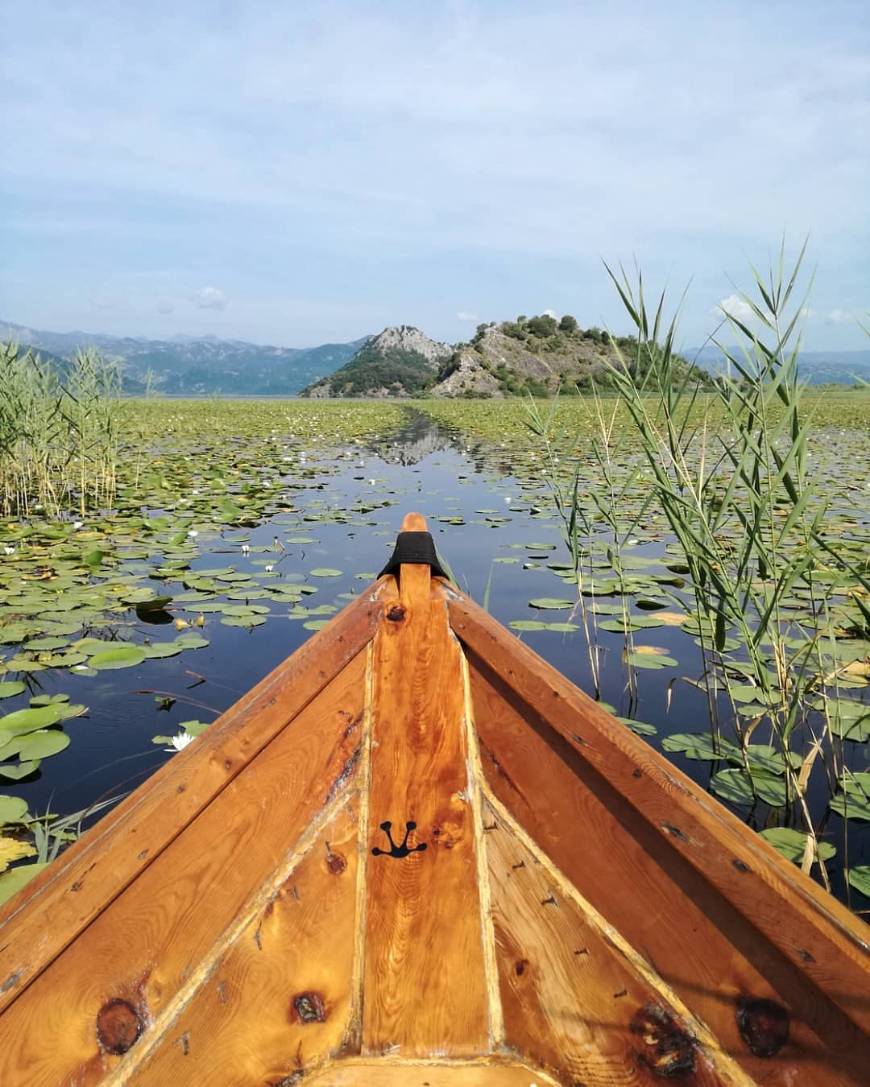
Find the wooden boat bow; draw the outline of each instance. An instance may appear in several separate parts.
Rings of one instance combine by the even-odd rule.
[[[652,1084],[669,1077],[682,1084],[855,1084],[866,1082],[868,1002],[866,927],[697,786],[432,570],[430,553],[419,535],[414,550],[399,549],[396,565],[54,863],[0,913],[0,1082],[6,1087],[191,1084],[278,1087],[507,1087]],[[425,519],[409,514],[403,532],[426,533]]]

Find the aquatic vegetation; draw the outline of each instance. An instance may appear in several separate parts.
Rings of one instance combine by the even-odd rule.
[[[779,805],[786,776],[771,769],[780,752],[760,723],[741,748],[728,722],[735,711],[745,732],[758,705],[751,677],[730,675],[734,709],[724,691],[717,693],[720,745],[706,732],[706,682],[689,568],[666,519],[650,497],[654,478],[632,433],[633,422],[624,405],[611,396],[540,403],[540,417],[552,420],[550,454],[540,438],[530,439],[528,408],[521,401],[389,402],[120,400],[117,405],[119,454],[114,505],[81,513],[75,501],[55,515],[43,510],[0,520],[0,716],[40,707],[30,701],[61,696],[80,713],[15,738],[0,766],[13,772],[0,783],[11,800],[69,810],[130,788],[175,751],[174,738],[194,735],[369,582],[387,560],[403,510],[421,508],[458,583],[591,694],[596,688],[625,725],[666,748],[667,754],[758,826],[807,833],[789,805]],[[842,752],[844,776],[828,788],[820,754],[805,797],[834,892],[859,892],[866,854],[859,790],[870,723],[850,713],[866,683],[862,638],[833,637],[843,698],[831,727]],[[843,392],[830,401],[812,393],[808,403],[807,464],[810,478],[826,480],[827,527],[858,559],[866,545],[866,481],[855,467],[867,462],[870,395]],[[561,486],[569,510],[575,483],[583,504],[582,587],[552,487]],[[716,397],[705,392],[687,413],[693,420],[725,418]],[[30,816],[0,833],[35,848]],[[51,735],[22,760],[14,745],[42,731]],[[616,511],[602,482],[601,458],[609,456]],[[26,870],[37,858],[21,855],[0,878]],[[807,603],[795,588],[791,612],[799,622]],[[757,793],[744,791],[746,758],[753,770]],[[601,419],[609,431],[609,450],[591,448],[602,436]],[[596,683],[589,662],[590,634],[599,664]],[[835,596],[832,616],[849,603]]]

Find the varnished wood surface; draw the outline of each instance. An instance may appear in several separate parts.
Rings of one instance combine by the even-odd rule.
[[[209,971],[186,1006],[162,1029],[159,1043],[143,1062],[140,1058],[128,1081],[136,1087],[165,1087],[170,1084],[222,1087],[229,1082],[256,1084],[277,1083],[313,1068],[342,1048],[350,1029],[353,960],[356,928],[355,893],[359,805],[355,800],[344,805],[324,828],[293,871]]]
[[[709,1086],[725,1084],[747,1087],[752,1083],[727,1057],[707,1049],[661,990],[656,990],[571,898],[563,878],[521,840],[502,816],[488,809],[486,847],[489,860],[496,941],[507,1044],[528,1056],[538,1058],[568,1083],[580,1082],[587,1087],[651,1087],[665,1078],[692,1073],[692,1084]]]
[[[869,1003],[862,925],[805,880],[719,805],[472,604],[422,567],[408,565],[377,583],[77,845],[7,909],[0,935],[0,1020],[1,1087],[222,1087],[647,1087],[670,1080],[688,1087],[815,1087],[863,1085],[870,1059],[862,1029]],[[775,1056],[752,1053],[740,1015],[747,999],[788,1017],[789,1035]],[[404,530],[425,530],[424,519],[410,516]]]
[[[864,1030],[870,1029],[870,1002],[853,997],[866,989],[869,927],[800,872],[706,792],[576,688],[469,599],[450,592],[449,609],[452,627],[466,646],[558,734],[622,796],[643,815],[647,822],[766,936],[800,970],[828,992]],[[783,925],[783,915],[794,923]]]
[[[5,1087],[86,1087],[101,1082],[123,1059],[99,1044],[97,1026],[99,1011],[111,1001],[126,1001],[143,1027],[141,1045],[151,1027],[166,1029],[163,1017],[220,955],[235,926],[265,897],[267,901],[299,842],[333,799],[351,783],[357,767],[363,714],[365,655],[357,655],[329,685],[317,701],[301,712],[211,803],[122,894],[117,897],[0,1018],[0,1083]]]
[[[493,1059],[471,1062],[398,1062],[387,1058],[380,1061],[347,1061],[337,1062],[305,1082],[307,1087],[341,1087],[575,1087],[567,1083],[563,1084],[539,1070],[514,1061]]]
[[[862,1077],[860,1052],[867,1042],[859,1030],[678,855],[647,825],[646,821],[558,736],[510,697],[512,693],[471,654],[471,685],[485,777],[495,796],[581,893],[655,970],[756,1082],[783,1087],[794,1085],[860,1084]],[[745,997],[774,1000],[787,1006],[791,1015],[790,1042],[776,1060],[754,1056],[740,1036],[737,1021],[738,1002]],[[867,986],[852,995],[861,1001]]]
[[[192,746],[177,755],[84,836],[0,910],[0,1010],[18,998],[43,968],[88,925],[104,906],[152,862],[186,824],[190,822],[299,711],[303,709],[370,640],[378,618],[382,584],[355,601],[218,719]]]
[[[444,601],[430,591],[429,567],[405,565],[399,573],[400,603],[385,605],[385,617],[373,642],[374,663],[371,774],[367,839],[371,848],[388,851],[366,857],[367,894],[364,985],[363,1053],[397,1052],[404,1056],[460,1056],[487,1051],[489,1022],[483,958],[477,869],[464,731],[464,694],[460,648],[448,629]],[[408,821],[417,824],[409,833],[409,845],[426,847],[401,858],[390,855],[385,821],[396,843],[403,841]],[[412,531],[416,523],[407,520],[403,528]]]

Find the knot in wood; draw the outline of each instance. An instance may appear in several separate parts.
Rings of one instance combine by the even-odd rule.
[[[790,1029],[790,1013],[781,1005],[772,1000],[764,998],[740,998],[737,1007],[737,1024],[741,1038],[755,1056],[766,1058],[774,1057],[788,1041]]]
[[[330,850],[327,855],[326,864],[330,873],[334,875],[340,875],[347,869],[347,862],[345,858],[341,853]]]
[[[395,605],[391,606],[387,612],[387,619],[392,622],[400,622],[406,617],[406,610],[404,606],[399,604]]]
[[[668,1011],[658,1005],[648,1004],[637,1011],[631,1021],[630,1030],[641,1039],[644,1048],[639,1051],[640,1060],[657,1075],[671,1077],[694,1071],[696,1040],[673,1017]]]
[[[106,1002],[99,1011],[96,1018],[97,1038],[102,1048],[112,1054],[121,1055],[127,1052],[139,1038],[143,1029],[143,1022],[137,1010],[126,1000],[119,998],[113,998]]]
[[[292,1001],[293,1013],[296,1021],[302,1024],[307,1024],[327,1021],[327,1011],[321,994],[315,991],[307,991],[297,994]]]

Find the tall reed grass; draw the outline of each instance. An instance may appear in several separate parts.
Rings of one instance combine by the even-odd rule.
[[[77,352],[63,373],[42,361],[40,357],[11,343],[0,345],[0,509],[4,516],[31,516],[37,513],[53,515],[75,512],[84,517],[88,510],[109,508],[114,504],[119,450],[118,404],[120,393],[120,372],[118,366],[91,349]]]
[[[804,300],[799,291],[805,249],[788,268],[782,250],[777,264],[765,278],[753,270],[753,293],[741,296],[750,320],[724,313],[719,345],[729,372],[716,380],[713,397],[676,355],[677,316],[666,318],[664,294],[648,307],[641,273],[634,279],[606,268],[636,330],[636,350],[612,337],[611,383],[630,422],[626,432],[633,454],[642,457],[652,500],[665,517],[689,575],[695,628],[700,640],[713,752],[735,767],[727,779],[735,800],[761,799],[779,810],[784,823],[794,819],[805,836],[803,870],[817,866],[822,883],[831,888],[818,838],[828,810],[814,820],[807,798],[812,781],[823,775],[830,793],[846,796],[861,785],[845,764],[843,738],[857,739],[855,702],[842,696],[845,659],[837,646],[846,631],[865,637],[870,624],[867,574],[825,529],[827,505],[822,483],[808,472],[808,422],[804,386],[798,376],[799,329]],[[629,525],[618,525],[619,488],[614,484],[614,463],[601,398],[594,399],[600,430],[592,452],[599,459],[601,486],[586,494],[552,483],[576,568],[592,550],[592,515],[602,515],[615,542],[623,541]],[[548,421],[532,410],[531,429],[549,441]],[[618,545],[610,558],[618,577],[621,566]],[[587,640],[591,632],[581,594]],[[623,462],[622,478],[632,470]]]

